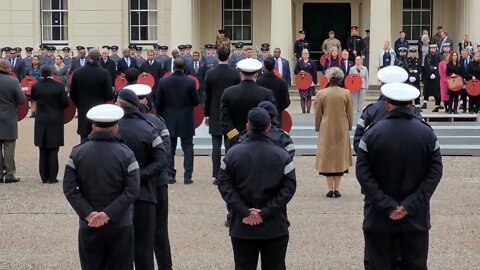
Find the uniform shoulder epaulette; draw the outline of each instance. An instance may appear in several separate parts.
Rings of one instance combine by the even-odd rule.
[[[371,124],[366,127],[365,126],[364,132],[368,131],[368,130],[376,124],[379,120],[372,122]]]

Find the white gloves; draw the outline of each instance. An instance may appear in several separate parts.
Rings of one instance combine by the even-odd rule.
[[[413,77],[409,77],[409,81],[412,83],[416,81],[416,78],[412,76]]]
[[[432,78],[432,80],[436,78],[436,77],[433,73],[430,77],[431,80]]]

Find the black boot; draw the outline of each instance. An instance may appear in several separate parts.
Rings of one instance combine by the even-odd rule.
[[[421,105],[421,109],[427,109],[427,102],[424,102],[422,106]]]
[[[439,106],[437,106],[431,111],[434,112],[439,112]]]

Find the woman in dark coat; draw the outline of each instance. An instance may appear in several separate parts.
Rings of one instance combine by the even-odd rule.
[[[68,106],[69,102],[64,85],[53,80],[53,73],[50,66],[45,65],[41,67],[41,74],[42,78],[39,82],[32,86],[31,95],[32,100],[36,101],[37,105],[34,132],[34,144],[40,149],[39,168],[42,183],[52,184],[59,182],[56,178],[58,173],[58,155],[59,147],[64,145],[64,134],[63,111]]]
[[[315,61],[309,58],[309,51],[305,48],[302,52],[302,56],[297,62],[294,73],[297,74],[301,71],[309,72],[313,79],[312,85],[307,89],[299,89],[300,99],[301,97],[301,103],[302,113],[310,113],[312,98],[310,98],[316,94],[315,90],[315,86],[317,83],[317,69]]]

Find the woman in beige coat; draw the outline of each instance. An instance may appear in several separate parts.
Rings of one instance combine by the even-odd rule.
[[[315,101],[315,129],[319,134],[316,155],[316,167],[320,175],[326,176],[329,190],[326,196],[330,198],[341,197],[339,190],[342,175],[348,172],[349,167],[352,165],[352,155],[349,132],[353,123],[353,100],[349,91],[339,86],[344,78],[342,70],[336,67],[327,70],[326,75],[329,81],[329,87],[318,92]]]

